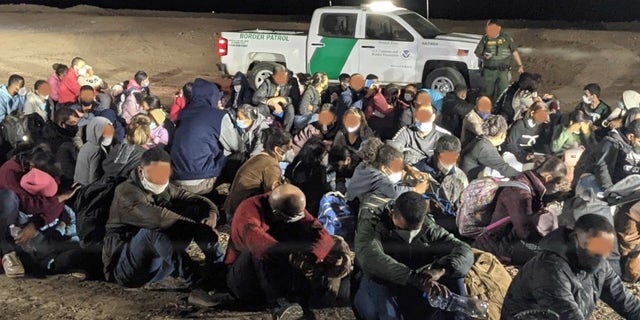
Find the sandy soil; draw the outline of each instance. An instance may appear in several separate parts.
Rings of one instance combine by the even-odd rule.
[[[136,70],[145,70],[150,74],[153,93],[159,95],[165,104],[170,104],[173,92],[197,76],[213,79],[220,76],[214,66],[219,60],[216,55],[215,34],[223,31],[245,28],[270,28],[303,29],[307,27],[304,17],[244,16],[102,9],[83,6],[62,10],[38,6],[4,5],[0,7],[0,41],[2,48],[0,59],[0,82],[12,73],[24,74],[30,87],[38,79],[46,79],[52,73],[51,64],[58,62],[69,63],[74,56],[83,56],[100,76],[109,83],[115,83],[131,78]],[[590,82],[599,82],[603,88],[603,98],[613,106],[624,89],[640,89],[636,73],[640,66],[640,23],[612,24],[578,24],[511,21],[507,30],[520,45],[526,69],[541,73],[545,80],[543,91],[556,93],[563,102],[564,108],[571,108],[581,98],[583,85]],[[248,311],[208,311],[196,309],[186,305],[186,293],[126,290],[110,284],[78,281],[68,276],[57,276],[46,279],[10,279],[0,275],[0,319],[164,319],[189,318],[268,319],[265,313]],[[435,20],[436,24],[446,31],[478,33],[484,22]],[[318,311],[320,319],[352,319],[353,315],[347,307]],[[621,319],[608,308],[599,308],[596,319]]]

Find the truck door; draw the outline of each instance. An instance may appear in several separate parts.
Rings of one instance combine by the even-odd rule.
[[[414,77],[417,54],[417,42],[412,34],[401,23],[390,16],[374,13],[367,13],[366,16],[364,38],[358,43],[360,52],[360,73],[365,74],[374,74],[378,76],[381,82],[410,82],[414,81]]]
[[[311,74],[318,72],[323,72],[327,74],[330,79],[337,79],[341,73],[346,73],[350,74],[358,72],[359,64],[359,51],[356,47],[357,42],[356,33],[361,14],[357,12],[329,12],[321,13],[319,19],[319,25],[312,24],[307,43],[307,55],[309,58],[308,69]]]

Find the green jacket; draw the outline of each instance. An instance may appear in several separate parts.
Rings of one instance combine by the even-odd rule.
[[[555,134],[552,142],[551,149],[552,153],[556,154],[564,152],[566,150],[582,145],[586,148],[590,144],[591,140],[591,136],[588,136],[581,133],[580,134],[576,134],[572,132],[562,125],[558,125],[555,129],[556,134]]]
[[[409,279],[412,272],[426,267],[437,268],[445,268],[447,276],[460,277],[466,276],[474,261],[471,248],[465,243],[457,239],[450,233],[436,224],[431,215],[427,217],[419,234],[409,243],[401,238],[395,228],[388,213],[394,204],[387,199],[372,196],[365,199],[361,205],[359,213],[355,242],[356,262],[366,275],[398,285],[409,285]]]

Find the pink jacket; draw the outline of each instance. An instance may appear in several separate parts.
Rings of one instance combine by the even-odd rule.
[[[169,135],[167,129],[161,126],[158,126],[151,132],[152,140],[154,146],[163,145],[168,145],[169,141]]]
[[[59,101],[59,97],[60,87],[61,82],[57,74],[55,72],[49,77],[48,82],[51,88],[50,98],[54,101]]]

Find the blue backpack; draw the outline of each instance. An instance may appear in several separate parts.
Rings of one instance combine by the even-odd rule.
[[[353,243],[357,221],[355,216],[353,215],[344,195],[339,192],[329,192],[321,198],[318,219],[330,234],[343,237],[348,243]]]

